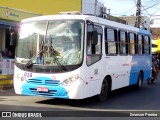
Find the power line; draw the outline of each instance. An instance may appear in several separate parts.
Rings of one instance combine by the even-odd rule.
[[[157,0],[155,3],[145,8],[145,10],[152,8],[160,4],[160,0]]]
[[[149,16],[149,12],[145,9],[143,5],[141,5],[144,11],[146,11],[146,12]]]
[[[160,0],[140,0],[142,1],[141,4],[141,12],[140,10],[141,14],[149,16],[151,14],[151,10],[153,14],[153,12],[156,13],[159,9],[160,11],[160,8],[156,7],[159,5],[160,5]],[[112,10],[116,11],[118,13],[116,14],[111,14],[114,15],[125,15],[126,14],[127,15],[129,13],[133,14],[132,11],[134,10],[137,3],[137,0],[132,0],[133,3],[132,4],[134,3],[135,7],[134,5],[133,7],[129,9],[124,11],[123,9],[124,12],[120,12],[119,10],[115,9],[112,8]],[[110,8],[112,7],[109,5],[107,5],[111,7]]]
[[[147,2],[149,3],[145,6],[149,6],[154,4],[158,2],[160,0],[151,0]],[[144,2],[143,1],[143,3],[144,3]]]
[[[155,14],[157,11],[160,10],[160,8],[157,8],[155,6],[159,5],[160,4],[160,0],[146,0],[146,1],[143,1],[143,6],[141,2],[141,7],[143,10],[141,10],[141,12],[143,11],[145,11],[145,13],[143,13],[144,14],[147,13],[147,15],[150,15],[150,13],[147,11],[148,9],[152,9],[152,8],[158,9],[158,10],[156,10],[153,14]],[[133,0],[136,5],[136,0]],[[144,3],[147,3],[147,5],[145,5]],[[142,14],[142,13],[141,13]]]
[[[129,12],[135,8],[137,6],[135,6],[133,7],[127,11],[120,14],[122,15]]]
[[[157,13],[160,9],[158,9],[158,10],[151,14],[150,17],[155,15],[155,13]]]

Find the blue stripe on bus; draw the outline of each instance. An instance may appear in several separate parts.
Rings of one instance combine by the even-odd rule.
[[[143,73],[143,79],[144,81],[149,79],[151,75],[151,55],[141,56],[142,57],[138,56],[136,56],[136,55],[132,57],[132,62],[133,60],[130,74],[130,78],[129,85],[131,85],[136,84],[138,79],[139,73],[142,69]]]
[[[147,35],[151,35],[151,32],[143,29],[139,29],[139,33],[146,34]]]
[[[45,82],[45,80],[52,80],[51,78],[45,77],[38,77],[34,78],[31,79],[35,80],[41,80],[42,82],[42,84],[36,83],[38,84],[34,83],[26,82],[26,83],[22,85],[22,92],[20,92],[24,95],[40,96],[48,97],[53,98],[63,98],[68,99],[69,97],[67,92],[64,87],[60,84],[59,84],[56,86],[52,85],[48,85],[44,84]],[[39,87],[48,88],[48,92],[39,92],[37,91],[37,87]]]

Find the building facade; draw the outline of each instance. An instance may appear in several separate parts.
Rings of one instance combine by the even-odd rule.
[[[1,6],[6,6],[11,8],[15,8],[17,9],[26,11],[38,14],[47,15],[52,14],[56,14],[60,12],[71,11],[77,11],[81,12],[82,6],[82,0],[1,0],[0,5]],[[91,0],[87,0],[87,2],[89,3],[88,1],[92,1]],[[95,0],[92,0],[93,1]]]
[[[5,7],[0,6],[0,51],[6,51],[8,52],[8,56],[4,56],[7,57],[14,57],[15,46],[12,45],[10,39],[10,33],[13,32],[17,33],[18,29],[18,25],[21,20],[25,18],[36,16],[38,16],[38,14],[36,14],[20,10],[11,8]]]
[[[140,27],[145,29],[149,30],[150,26],[150,18],[146,16],[141,16],[141,20]],[[135,26],[136,21],[136,17],[134,16],[120,16],[122,17],[118,17],[128,22],[129,25],[134,26]]]

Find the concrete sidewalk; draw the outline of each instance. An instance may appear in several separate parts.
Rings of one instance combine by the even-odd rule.
[[[5,89],[9,89],[13,88],[13,75],[2,75],[1,73],[0,78],[0,90]]]

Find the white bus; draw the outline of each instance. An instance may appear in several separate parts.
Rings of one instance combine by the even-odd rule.
[[[22,19],[19,30],[19,38],[17,42],[15,61],[14,82],[14,89],[17,94],[48,97],[52,98],[81,99],[87,98],[92,96],[96,96],[101,101],[105,101],[110,91],[121,88],[126,86],[135,85],[139,88],[142,86],[143,81],[150,79],[151,73],[151,35],[148,31],[112,21],[98,17],[89,15],[63,15],[40,16],[23,20]]]

